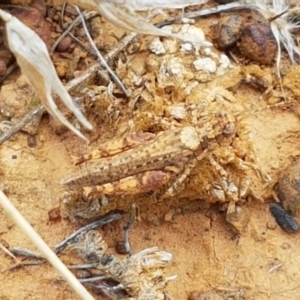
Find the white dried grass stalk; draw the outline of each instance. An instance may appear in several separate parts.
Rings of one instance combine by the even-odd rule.
[[[125,6],[135,11],[144,11],[152,9],[160,8],[165,9],[180,9],[189,6],[202,4],[207,2],[210,0],[151,0],[69,0],[68,3],[78,6],[85,9],[92,9],[96,10],[98,5],[105,3],[110,3],[114,5],[118,5]],[[62,5],[64,2],[64,0],[46,0],[46,3],[50,3],[53,5]]]
[[[106,68],[106,69],[113,79],[121,89],[124,93],[124,94],[128,95],[128,92],[125,87],[121,81],[113,71],[108,64],[100,52],[92,39],[92,38],[87,28],[83,15],[77,6],[74,6],[81,20],[81,22],[87,38],[90,44],[98,57],[98,59],[102,65],[102,66]]]
[[[39,250],[43,255],[49,262],[61,275],[69,284],[74,291],[81,299],[88,300],[94,300],[90,293],[86,290],[78,280],[68,269],[61,261],[51,249],[23,216],[14,206],[0,189],[0,204],[5,211],[13,220],[20,228],[31,241]]]
[[[97,2],[101,5],[103,3],[111,3],[117,5],[121,5],[126,6],[131,9],[137,11],[145,11],[147,10],[160,8],[167,9],[180,9],[185,7],[195,5],[199,5],[208,2],[208,0],[100,0],[96,0],[93,2]],[[79,1],[83,1],[85,0],[81,0]]]

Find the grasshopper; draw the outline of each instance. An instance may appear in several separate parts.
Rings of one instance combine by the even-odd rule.
[[[124,138],[110,141],[100,148],[77,159],[76,164],[92,160],[98,160],[89,164],[85,169],[70,175],[60,182],[67,188],[62,201],[64,213],[73,221],[78,217],[90,217],[94,211],[101,210],[101,206],[106,206],[105,200],[107,195],[132,195],[149,192],[167,186],[165,193],[159,198],[163,199],[168,198],[176,194],[197,163],[218,147],[231,144],[236,132],[236,126],[226,113],[222,112],[212,116],[211,120],[207,121],[200,125],[194,126],[184,126],[164,131],[157,134],[147,133],[132,134]]]

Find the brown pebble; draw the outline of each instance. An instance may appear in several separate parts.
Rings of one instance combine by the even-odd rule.
[[[71,38],[70,37],[66,37],[64,38],[63,38],[57,46],[56,50],[59,52],[64,52],[68,51],[69,48],[72,42]]]
[[[227,48],[231,46],[236,43],[240,36],[242,30],[243,20],[241,16],[237,15],[229,15],[231,16],[226,16],[226,18],[222,18],[218,25],[218,43],[220,48],[223,49]]]
[[[86,34],[84,29],[82,28],[78,28],[76,31],[76,36],[79,37],[84,37]]]
[[[58,207],[54,208],[49,211],[48,212],[48,217],[50,222],[54,222],[56,223],[61,221],[61,218],[60,209],[61,208]]]
[[[28,147],[32,148],[36,147],[37,142],[36,139],[36,135],[29,135],[27,138],[27,143]]]
[[[6,75],[7,71],[7,67],[6,63],[2,60],[0,60],[0,77],[2,77]]]
[[[267,229],[271,230],[275,230],[277,228],[277,224],[275,220],[271,220],[267,222]]]
[[[115,250],[118,254],[129,254],[129,252],[125,245],[124,241],[122,240],[123,241],[119,241],[116,243]]]
[[[244,27],[242,33],[241,37],[241,41],[239,44],[239,48],[243,55],[252,60],[262,64],[268,65],[272,63],[275,58],[277,51],[277,45],[276,41],[269,24],[253,24]]]
[[[188,299],[191,300],[198,300],[202,298],[200,298],[202,293],[201,291],[192,291],[190,294]]]
[[[297,159],[290,164],[283,172],[280,177],[277,185],[275,189],[279,198],[285,209],[289,210],[294,213],[298,213],[300,206],[300,159]],[[294,80],[295,83],[300,82],[296,79],[296,75],[295,73]]]

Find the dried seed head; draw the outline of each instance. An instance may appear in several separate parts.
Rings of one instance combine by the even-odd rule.
[[[277,59],[277,68],[279,73],[279,69],[281,58],[281,45],[283,45],[287,52],[292,63],[296,63],[295,62],[294,54],[296,53],[300,55],[300,51],[296,45],[294,40],[293,33],[294,30],[300,28],[300,22],[295,20],[292,16],[295,12],[299,11],[299,8],[289,8],[285,0],[272,0],[272,2],[267,1],[253,0],[249,0],[248,2],[254,5],[257,9],[270,24],[271,29],[274,36],[276,40],[278,48]]]

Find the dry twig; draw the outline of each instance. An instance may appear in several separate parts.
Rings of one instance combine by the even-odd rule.
[[[116,83],[121,89],[124,92],[126,96],[130,96],[129,95],[127,90],[121,81],[117,76],[112,70],[109,66],[106,61],[101,54],[95,44],[90,35],[88,30],[83,16],[81,12],[77,6],[75,6],[75,8],[81,19],[84,30],[89,42],[96,53],[98,58],[101,63],[106,69]]]
[[[31,241],[39,250],[50,263],[62,276],[70,285],[72,288],[81,299],[88,300],[92,300],[94,299],[90,294],[81,284],[77,279],[60,260],[40,236],[29,223],[15,207],[5,195],[1,190],[0,192],[0,204],[6,212],[14,221],[26,235]]]

